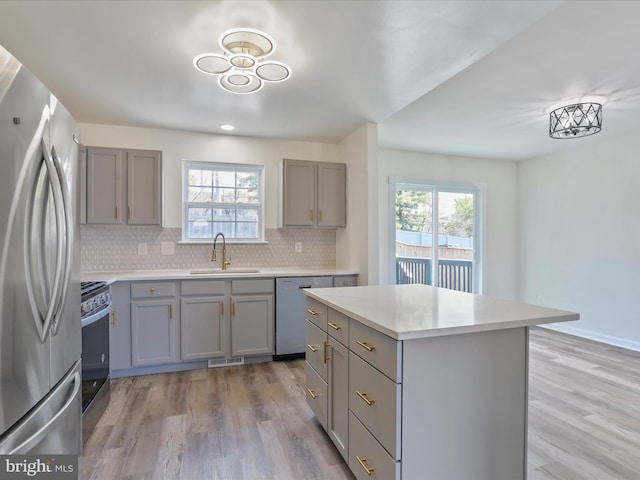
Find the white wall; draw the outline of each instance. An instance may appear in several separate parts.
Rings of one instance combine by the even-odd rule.
[[[640,282],[640,217],[638,213],[638,194],[640,190],[640,138],[636,135],[589,143],[584,139],[567,140],[575,143],[576,147],[564,153],[523,162],[518,168],[518,184],[520,200],[520,261],[521,269],[519,298],[527,302],[552,306],[579,312],[582,318],[578,321],[560,324],[555,328],[590,338],[640,350],[640,327],[637,301]]]
[[[514,162],[501,161],[411,152],[380,148],[378,156],[379,164],[379,199],[378,206],[380,225],[380,283],[389,283],[389,257],[390,253],[389,236],[390,227],[389,198],[389,177],[409,177],[429,181],[453,182],[457,184],[477,185],[483,188],[484,263],[483,294],[502,298],[515,299],[517,294],[516,282],[517,276],[517,251],[516,247],[517,235],[517,195],[516,191],[517,167]]]
[[[332,162],[339,161],[337,145],[333,144],[265,139],[227,135],[202,134],[179,131],[92,124],[80,124],[80,137],[83,145],[92,146],[163,150],[164,168],[165,227],[181,227],[181,210],[182,160],[200,160],[265,165],[265,228],[277,228],[277,202],[279,166],[283,158]]]
[[[359,285],[372,285],[378,283],[378,257],[377,253],[378,235],[377,229],[378,221],[378,213],[375,204],[377,200],[377,194],[375,188],[377,184],[377,124],[365,124],[338,144],[341,161],[347,164],[347,228],[337,230],[336,239],[337,252],[336,257],[337,268],[354,269],[359,271]]]

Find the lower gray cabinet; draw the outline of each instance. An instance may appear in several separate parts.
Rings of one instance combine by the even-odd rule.
[[[224,341],[226,329],[223,321],[224,311],[224,296],[219,297],[190,297],[181,299],[181,360],[192,360],[205,359],[225,356],[225,348]]]
[[[228,356],[228,314],[226,306],[228,281],[222,280],[209,280],[190,280],[181,282],[181,359],[185,361],[198,360]]]
[[[327,395],[327,404],[328,410],[326,431],[343,458],[348,462],[349,422],[348,416],[349,402],[349,350],[332,336],[328,336],[327,351],[327,364],[328,368],[327,381],[328,390]]]
[[[140,300],[131,302],[132,352],[132,363],[133,367],[172,363],[179,361],[178,351],[179,321],[177,317],[177,312],[175,297],[153,300]]]
[[[231,356],[273,355],[274,351],[274,306],[273,302],[274,278],[264,279],[240,279],[231,281]]]

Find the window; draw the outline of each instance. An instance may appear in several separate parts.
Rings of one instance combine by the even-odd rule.
[[[391,240],[393,265],[391,269],[392,283],[420,283],[469,292],[481,293],[480,204],[480,192],[478,188],[403,182],[391,180],[392,228]]]
[[[183,162],[183,240],[192,241],[210,241],[218,232],[222,232],[228,240],[249,241],[264,241],[263,205],[264,205],[263,166],[198,162]]]

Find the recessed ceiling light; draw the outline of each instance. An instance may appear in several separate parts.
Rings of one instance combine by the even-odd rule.
[[[231,131],[235,130],[236,127],[234,125],[230,124],[222,124],[219,126],[221,130],[227,131]]]

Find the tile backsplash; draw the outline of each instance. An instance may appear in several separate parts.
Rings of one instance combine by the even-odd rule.
[[[216,268],[220,266],[219,260],[214,266],[211,261],[212,244],[179,244],[181,237],[181,228],[139,227],[94,227],[82,226],[80,234],[81,240],[81,268],[82,272]],[[271,267],[334,267],[336,260],[336,230],[330,229],[285,228],[287,229],[265,229],[266,244],[227,244],[227,251],[231,256],[232,268]],[[299,253],[295,252],[295,242],[300,242],[303,250]],[[222,245],[218,244],[219,253]]]

